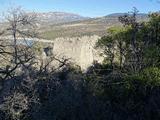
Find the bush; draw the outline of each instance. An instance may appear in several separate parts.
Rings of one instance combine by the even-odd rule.
[[[154,87],[155,86],[160,86],[160,68],[154,67],[149,67],[151,68],[147,68],[143,70],[140,74],[141,79],[145,82],[146,85]]]

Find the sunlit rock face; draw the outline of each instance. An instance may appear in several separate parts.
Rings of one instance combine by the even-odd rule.
[[[49,47],[44,48],[44,52],[46,57],[49,57],[49,53],[50,54],[52,55],[51,51],[54,53],[52,54],[60,58],[69,58],[70,62],[74,63],[75,64],[80,66],[82,70],[86,70],[88,67],[92,65],[93,61],[95,61],[102,62],[103,58],[99,56],[99,51],[94,48],[96,43],[100,37],[95,35],[93,36],[85,36],[81,37],[65,38],[59,38],[55,39],[53,43],[52,44],[52,48],[50,44]]]

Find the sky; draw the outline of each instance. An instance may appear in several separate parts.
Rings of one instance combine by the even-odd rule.
[[[56,11],[65,12],[75,13],[83,16],[90,17],[98,17],[107,15],[113,13],[118,13],[131,11],[133,7],[135,7],[142,13],[146,13],[156,11],[160,11],[160,0],[0,0],[0,11],[5,11],[11,7],[16,6],[16,7],[20,6],[24,9],[28,11],[43,12],[52,12]]]

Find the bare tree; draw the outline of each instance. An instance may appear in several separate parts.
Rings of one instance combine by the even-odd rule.
[[[2,63],[6,61],[7,59],[8,63],[8,66],[7,64],[5,68],[0,67],[0,75],[1,79],[5,79],[12,76],[12,73],[15,72],[16,69],[21,66],[24,66],[30,61],[34,58],[34,54],[31,50],[31,46],[26,44],[28,44],[28,43],[27,39],[35,37],[37,35],[36,30],[36,15],[32,13],[31,14],[27,13],[20,8],[17,8],[9,10],[5,18],[6,18],[7,27],[1,32],[1,35],[3,35],[7,38],[5,39],[2,37],[0,48],[0,55],[5,58],[0,60],[2,61]]]
[[[141,28],[142,28],[143,24],[137,21],[137,16],[139,11],[134,7],[132,12],[129,13],[131,14],[127,14],[123,16],[121,16],[119,17],[119,21],[125,26],[130,26],[131,28],[130,44],[130,48],[129,48],[131,52],[129,56],[130,56],[130,62],[129,60],[130,67],[132,70],[132,72],[139,72],[140,68],[141,70],[142,62],[142,51],[138,44],[137,35],[137,34]]]
[[[36,92],[37,89],[42,89],[40,88],[36,88],[37,83],[43,79],[47,81],[49,80],[53,80],[53,76],[57,71],[61,69],[68,64],[68,59],[64,58],[60,59],[56,58],[56,56],[52,55],[47,57],[49,58],[45,61],[38,59],[42,57],[36,57],[34,50],[32,49],[32,45],[28,44],[28,39],[36,38],[37,37],[36,28],[36,15],[32,13],[27,13],[20,8],[16,8],[9,11],[7,15],[6,14],[7,27],[3,29],[1,33],[0,31],[0,58],[1,62],[0,67],[0,78],[3,84],[2,89],[0,93],[0,112],[2,111],[3,112],[12,119],[14,120],[18,120],[22,119],[25,115],[32,114],[32,112],[28,112],[33,104],[34,104],[38,105],[35,107],[39,106],[38,94]],[[56,67],[52,65],[51,65],[54,60],[60,64]],[[35,62],[39,62],[38,67],[36,66]],[[21,73],[19,76],[19,73],[20,69],[21,71],[22,69]],[[11,78],[13,79],[8,79]]]

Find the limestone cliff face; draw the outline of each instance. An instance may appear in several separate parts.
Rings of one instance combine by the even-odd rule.
[[[85,36],[81,37],[65,38],[59,38],[55,39],[53,43],[48,46],[53,46],[53,54],[61,58],[63,57],[68,58],[70,58],[70,61],[80,66],[82,70],[86,70],[89,66],[91,66],[94,60],[100,62],[104,59],[103,58],[99,56],[99,52],[98,51],[94,49],[94,47],[96,43],[100,37],[95,35],[93,36]]]

